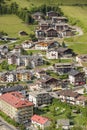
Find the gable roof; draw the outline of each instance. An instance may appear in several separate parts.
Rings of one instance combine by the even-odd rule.
[[[43,117],[35,114],[35,115],[32,116],[31,120],[36,122],[40,124],[44,124],[43,125],[48,121],[48,118]]]
[[[46,32],[51,31],[56,31],[57,33],[56,29],[52,28],[50,28],[46,30]]]
[[[58,92],[55,93],[58,95],[66,96],[73,97],[75,98],[79,96],[80,94],[71,90],[62,90]]]
[[[42,16],[44,14],[41,12],[36,12],[32,15],[35,16]]]

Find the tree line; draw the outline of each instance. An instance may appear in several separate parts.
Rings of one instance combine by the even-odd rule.
[[[38,11],[41,12],[46,15],[46,11],[47,12],[52,10],[60,13],[60,15],[64,14],[62,13],[60,8],[55,6],[54,7],[45,5],[41,5],[40,7],[34,7],[28,10],[27,8],[23,8],[19,9],[19,5],[15,2],[11,3],[10,5],[4,4],[2,3],[5,1],[1,0],[0,1],[1,1],[0,4],[0,15],[7,14],[14,14],[18,16],[20,18],[27,24],[34,24],[35,22],[32,16],[33,13]]]

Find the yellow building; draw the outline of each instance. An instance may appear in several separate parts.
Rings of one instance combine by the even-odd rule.
[[[34,104],[25,99],[24,98],[19,92],[10,92],[12,93],[7,93],[0,96],[0,110],[7,114],[9,116],[17,122],[23,124],[28,122],[31,118],[33,114],[33,108]]]

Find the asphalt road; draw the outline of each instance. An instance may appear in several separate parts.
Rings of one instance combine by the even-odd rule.
[[[15,127],[9,124],[0,117],[0,130],[17,130]]]

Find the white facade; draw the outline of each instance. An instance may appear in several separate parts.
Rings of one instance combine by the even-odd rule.
[[[6,76],[6,82],[13,82],[14,80],[14,75],[13,74],[9,74],[7,75]]]
[[[50,51],[52,50],[46,52],[46,58],[49,59],[58,59],[58,51],[52,51],[54,50]]]
[[[28,48],[32,47],[32,45],[33,45],[31,41],[27,42],[24,42],[22,45],[23,48],[26,49],[30,49]]]
[[[45,124],[41,124],[37,122],[32,120],[33,121],[31,121],[35,128],[38,129],[39,126],[42,130],[43,130],[47,127],[50,126],[51,122],[48,120]]]
[[[29,95],[29,101],[33,102],[36,108],[37,107],[38,107],[37,101],[37,97],[35,97],[31,95]]]
[[[21,53],[21,49],[20,48],[18,49],[15,48],[15,50],[14,48],[12,52],[15,53],[19,53],[20,54]]]
[[[28,58],[24,58],[23,62],[24,60],[24,66],[28,66],[29,61]]]
[[[71,84],[74,84],[75,82],[75,77],[71,75],[69,75],[69,80]]]
[[[82,63],[80,62],[82,62],[80,58],[77,56],[76,57],[76,62],[78,62],[81,67],[82,65]]]
[[[85,73],[87,77],[87,67],[84,67],[83,70]]]
[[[36,50],[47,50],[48,48],[48,46],[41,46],[40,44],[36,44],[35,47]]]
[[[8,63],[9,65],[13,64],[13,61],[14,63],[14,64],[20,66],[20,58],[16,58],[15,61],[15,63],[13,60],[10,56],[8,59]]]

